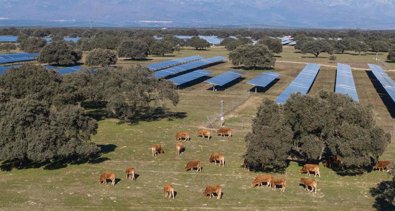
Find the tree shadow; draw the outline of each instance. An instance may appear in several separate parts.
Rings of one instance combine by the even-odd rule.
[[[148,58],[123,58],[122,61],[150,61],[154,59]]]
[[[395,60],[387,60],[384,62],[389,63],[395,63]]]
[[[395,185],[395,178],[391,181],[383,181],[379,183],[376,187],[370,189],[370,195],[375,198],[375,203],[374,201],[373,207],[380,211],[395,210],[395,206],[393,203],[394,197],[394,193],[393,193]],[[391,188],[392,190],[392,195],[391,192]]]
[[[388,94],[387,92],[382,85],[377,79],[371,71],[366,71],[366,73],[370,79],[372,83],[380,97],[390,114],[392,118],[395,118],[395,103]]]
[[[169,108],[159,107],[154,108],[148,107],[143,109],[136,114],[134,118],[130,123],[135,124],[141,121],[151,122],[152,121],[157,121],[162,119],[166,119],[170,121],[172,121],[176,119],[183,119],[187,117],[187,113],[185,112],[173,112],[168,109]]]

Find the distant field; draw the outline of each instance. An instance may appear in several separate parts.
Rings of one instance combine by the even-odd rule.
[[[101,163],[74,165],[55,170],[31,169],[0,172],[0,209],[9,210],[41,209],[64,210],[201,210],[373,210],[372,205],[374,200],[369,193],[369,189],[381,181],[391,179],[387,173],[374,172],[358,176],[338,176],[332,171],[322,166],[321,178],[318,178],[318,194],[307,193],[297,184],[300,177],[299,168],[294,162],[281,177],[287,177],[287,191],[283,193],[265,188],[251,188],[251,182],[257,174],[240,168],[245,147],[244,137],[249,130],[251,122],[261,101],[266,98],[274,100],[296,76],[303,67],[303,64],[277,63],[275,70],[281,74],[281,79],[264,93],[248,93],[251,86],[245,83],[262,71],[244,71],[245,79],[224,91],[215,92],[207,90],[210,86],[202,83],[180,90],[180,102],[177,107],[169,106],[173,112],[186,112],[187,116],[181,119],[164,120],[149,122],[141,122],[135,125],[119,124],[117,120],[111,119],[100,121],[98,134],[92,139],[99,144],[106,145],[110,152],[103,155],[109,159]],[[359,96],[362,104],[372,106],[378,124],[394,136],[394,121],[384,104],[365,71],[359,70],[353,72]],[[219,112],[221,99],[225,101],[226,125],[236,129],[234,137],[228,138],[214,137],[210,142],[196,137],[195,130],[199,127],[207,125],[210,118]],[[310,93],[314,94],[321,90],[334,91],[335,68],[322,67]],[[302,58],[300,54],[287,47],[277,60],[305,62],[313,62],[336,65],[325,58]],[[179,157],[176,156],[174,134],[180,130],[189,130],[192,134],[192,141],[186,144],[186,152]],[[196,51],[188,48],[174,55],[180,57],[199,54],[206,57],[222,55],[227,57],[227,52],[224,48],[219,47],[204,51]],[[365,67],[372,55],[363,56],[337,55],[337,61],[351,64],[354,67]],[[207,184],[222,184],[224,194],[222,200],[204,198],[202,193]],[[115,171],[120,181],[115,187],[98,184],[99,174],[104,171]],[[208,163],[209,155],[215,151],[221,151],[225,153],[226,167],[219,167]],[[200,159],[203,163],[203,173],[185,172],[183,167],[190,159]],[[175,200],[164,199],[162,189],[164,183],[172,183],[177,193]],[[139,176],[135,182],[127,181],[123,172],[127,166],[135,167]],[[150,146],[155,143],[164,144],[165,154],[153,159],[151,155]],[[150,61],[141,62],[119,61],[119,66],[129,66],[133,64],[143,65],[172,57],[152,57]],[[229,62],[208,68],[215,75],[233,67]],[[393,142],[382,157],[392,160],[395,156],[395,143]],[[389,74],[395,79],[395,71]],[[394,70],[393,64],[387,64]]]

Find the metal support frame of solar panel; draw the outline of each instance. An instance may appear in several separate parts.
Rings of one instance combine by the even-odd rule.
[[[320,69],[320,65],[319,64],[309,63],[304,68],[298,75],[284,91],[277,97],[276,102],[279,104],[284,104],[292,94],[300,92],[303,95],[307,94],[315,80],[318,74]]]
[[[266,87],[274,81],[279,78],[279,74],[274,72],[264,72],[258,76],[248,81],[247,83],[256,87],[260,87],[264,88]]]
[[[394,103],[395,103],[395,83],[381,67],[377,65],[372,64],[368,64],[373,74],[376,78],[381,84]]]
[[[210,84],[214,86],[217,86],[222,87],[242,77],[243,76],[239,73],[234,71],[234,70],[230,70],[226,72],[225,72],[210,79],[205,81],[205,82]]]
[[[38,55],[38,53],[16,53],[14,54],[0,54],[0,64],[10,63],[19,62],[30,61],[35,60]]]
[[[67,67],[55,70],[62,75],[67,74],[69,74],[80,71],[81,70],[81,66],[74,66],[70,67]]]
[[[147,65],[147,68],[151,71],[156,71],[179,65],[195,61],[203,59],[205,57],[197,56],[191,56],[189,57],[185,57],[172,60],[155,63]]]
[[[206,70],[196,70],[189,73],[185,74],[169,79],[174,85],[179,86],[192,81],[196,80],[205,76],[207,76],[212,73],[211,72]]]
[[[355,85],[351,68],[349,65],[345,64],[338,63],[337,66],[336,78],[335,87],[335,92],[338,93],[342,94],[347,95],[353,99],[354,101],[359,102],[359,99]]]
[[[154,76],[159,79],[182,73],[192,70],[208,66],[213,65],[217,63],[222,62],[224,61],[224,57],[220,56],[215,56],[217,57],[213,57],[196,61],[188,63],[173,67],[158,71],[154,73]]]

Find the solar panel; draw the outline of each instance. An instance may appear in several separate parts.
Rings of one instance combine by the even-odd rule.
[[[395,103],[395,83],[381,67],[377,65],[372,64],[368,64],[372,72],[376,78],[381,84],[394,103]]]
[[[265,72],[260,75],[248,81],[247,83],[252,85],[255,86],[259,87],[263,87],[263,88],[267,86],[275,80],[279,78],[279,74],[274,72]]]
[[[351,68],[349,65],[343,64],[338,63],[337,68],[336,79],[335,88],[335,92],[338,93],[350,96],[354,101],[359,102],[359,100],[358,96],[353,77]]]
[[[174,66],[175,66],[199,60],[204,58],[200,56],[191,56],[189,57],[185,57],[172,60],[155,63],[147,65],[147,68],[151,71],[156,71]]]
[[[242,77],[242,75],[241,74],[231,70],[226,72],[225,72],[210,79],[204,82],[211,84],[215,86],[223,86],[229,83]]]
[[[0,54],[0,64],[11,63],[18,62],[31,61],[36,59],[39,54],[37,53],[14,53],[12,54]]]
[[[0,42],[13,42],[13,43],[17,42],[17,38],[18,38],[17,36],[7,35],[1,35],[0,38]]]
[[[224,57],[220,56],[216,56],[218,57],[214,57],[200,60],[188,63],[173,67],[158,71],[154,73],[154,76],[157,78],[165,78],[169,76],[178,74],[186,72],[192,70],[208,66],[224,61]]]
[[[276,102],[279,104],[284,104],[292,94],[300,92],[303,95],[307,94],[316,78],[320,69],[320,65],[319,64],[309,63],[304,68],[285,90],[277,97]]]
[[[81,70],[81,66],[73,66],[71,67],[67,67],[56,70],[56,71],[62,75],[66,74],[70,74]]]
[[[195,71],[185,74],[169,79],[173,84],[178,86],[195,80],[201,78],[210,74],[210,72],[206,70],[195,70]]]
[[[6,74],[5,73],[7,70],[20,67],[22,65],[11,65],[9,66],[0,66],[0,75]]]

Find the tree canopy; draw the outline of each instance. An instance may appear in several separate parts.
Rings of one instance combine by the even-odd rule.
[[[70,45],[63,41],[59,41],[57,42],[53,42],[46,46],[42,49],[38,58],[39,63],[46,63],[60,65],[74,65],[80,60],[82,56],[82,52],[73,49]]]
[[[107,66],[116,64],[117,60],[117,54],[115,51],[107,49],[94,49],[88,53],[86,59],[85,64],[89,66]]]
[[[129,41],[122,41],[118,48],[118,56],[121,57],[129,58],[134,59],[145,59],[148,55],[149,50],[149,46],[144,41],[138,40],[133,40]]]
[[[173,42],[161,40],[162,41],[157,41],[151,45],[150,49],[150,53],[154,55],[164,56],[164,55],[169,53],[173,53],[174,51],[175,46]]]
[[[277,53],[277,54],[282,52],[283,48],[283,46],[280,39],[274,39],[267,37],[263,38],[258,41],[258,44],[262,44],[267,46],[272,52]]]
[[[229,58],[232,62],[233,65],[237,65],[240,66],[242,65],[248,68],[254,68],[258,67],[265,68],[273,68],[275,63],[275,61],[274,54],[269,50],[267,46],[258,44],[256,45],[243,45],[238,47],[229,54]]]
[[[26,52],[40,52],[41,49],[46,45],[46,41],[44,39],[37,37],[29,37],[25,39],[22,39],[19,46],[21,50],[25,51]]]
[[[207,41],[197,36],[195,36],[191,38],[187,41],[187,45],[193,47],[197,50],[202,50],[210,47],[210,43]]]
[[[314,55],[317,58],[321,53],[326,52],[330,54],[332,53],[333,49],[331,45],[328,41],[324,40],[314,40],[312,41],[307,41],[303,44],[302,45],[300,49],[302,53],[310,53]]]

